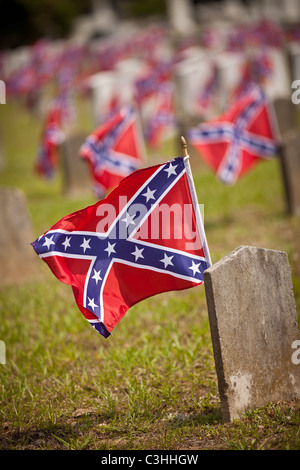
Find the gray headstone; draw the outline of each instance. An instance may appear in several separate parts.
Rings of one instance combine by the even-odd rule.
[[[298,42],[292,41],[285,44],[285,46],[289,62],[291,82],[295,81],[293,80],[298,80],[300,76],[300,46]]]
[[[93,17],[94,27],[96,32],[100,32],[108,34],[116,30],[118,24],[118,20],[117,16],[116,11],[113,7],[112,2],[108,0],[92,0],[93,12]]]
[[[116,81],[115,85],[118,95],[121,105],[130,105],[134,102],[135,84],[136,79],[145,71],[147,70],[147,66],[145,62],[139,59],[130,58],[132,59],[124,59],[119,61],[115,67]]]
[[[7,286],[21,283],[34,277],[37,273],[35,256],[31,244],[34,238],[30,217],[28,213],[25,195],[20,189],[2,186],[0,189],[0,211],[1,215],[0,232],[0,287],[2,288]]]
[[[230,104],[230,98],[232,94],[241,81],[242,77],[243,66],[245,65],[246,59],[245,55],[238,52],[227,52],[221,51],[215,58],[217,63],[219,78],[220,87],[219,94],[219,107],[222,112],[226,110]]]
[[[197,30],[197,26],[194,18],[194,14],[192,2],[184,0],[167,0],[166,4],[167,8],[169,22],[173,30],[179,34],[184,36],[193,34]]]
[[[292,131],[290,130],[298,128],[297,117],[297,108],[292,102],[290,98],[281,97],[274,99],[273,103],[273,107],[275,114],[277,122],[279,133],[283,139],[286,133]]]
[[[285,50],[279,50],[279,48],[269,47],[265,49],[272,64],[272,74],[267,80],[264,86],[264,89],[269,99],[273,100],[277,98],[284,98],[291,99],[291,81],[289,61],[288,55],[286,54]]]
[[[92,194],[92,185],[89,167],[86,161],[79,156],[79,150],[87,135],[75,134],[68,136],[60,146],[60,164],[63,176],[63,193],[70,197],[75,197],[88,196]]]
[[[3,141],[3,136],[0,127],[0,171],[4,168],[6,159],[5,158],[4,146]]]
[[[176,65],[174,82],[175,84],[175,105],[178,133],[178,137],[176,140],[178,143],[178,151],[181,151],[180,140],[180,136],[186,136],[189,129],[198,126],[204,120],[210,119],[216,116],[217,112],[217,107],[210,108],[206,115],[200,116],[197,112],[195,104],[197,100],[198,95],[211,75],[214,69],[214,65],[213,58],[201,48],[193,47],[188,49],[180,62]],[[192,158],[199,161],[199,154],[191,145],[188,152]],[[218,96],[216,96],[216,103],[219,103]]]
[[[280,5],[279,6],[280,10],[280,14],[279,18],[283,21],[284,21],[289,24],[295,24],[299,23],[300,17],[300,5],[298,0],[282,0]]]
[[[248,246],[240,246],[204,272],[204,280],[216,369],[223,417],[224,421],[231,421],[242,416],[245,411],[262,406],[269,402],[293,399],[300,396],[300,365],[293,362],[294,345],[300,338],[297,322],[297,316],[288,257],[284,252]]]
[[[287,212],[291,215],[300,216],[300,134],[299,130],[295,129],[285,135],[280,146],[279,155],[281,167],[286,203]]]
[[[91,76],[89,80],[89,86],[91,90],[91,103],[92,113],[95,125],[96,127],[102,123],[103,117],[107,114],[107,110],[110,102],[114,95],[116,88],[117,82],[116,75],[116,71],[103,71],[98,73]]]
[[[207,82],[211,77],[214,70],[214,58],[210,53],[198,47],[192,47],[186,50],[182,60],[177,63],[175,70],[175,82],[176,88],[175,92],[177,113],[188,126],[193,118],[197,119],[198,123],[204,119],[206,120],[212,118],[217,113],[216,109],[210,110],[210,108],[206,114],[201,114],[196,105],[198,96],[203,89]]]

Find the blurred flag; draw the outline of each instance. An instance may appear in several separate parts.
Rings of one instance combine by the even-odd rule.
[[[61,118],[64,125],[67,126],[75,122],[77,117],[74,92],[74,85],[76,72],[75,71],[75,67],[67,63],[60,66],[59,70],[58,70],[56,79],[57,85],[57,97],[56,99],[61,109]]]
[[[239,99],[223,114],[218,118],[202,124],[195,128],[191,129],[188,134],[191,143],[201,155],[208,165],[213,168],[217,176],[223,183],[232,184],[240,177],[262,159],[273,157],[277,149],[277,135],[270,107],[264,92],[258,87],[254,87]]]
[[[174,84],[166,80],[165,82],[161,83],[157,90],[152,104],[152,108],[145,124],[145,138],[151,147],[158,147],[161,143],[163,136],[165,139],[167,131],[173,131],[176,125],[176,121],[174,109]]]
[[[156,94],[162,84],[167,81],[169,82],[172,80],[173,72],[173,61],[169,60],[170,61],[166,61],[152,62],[149,63],[147,69],[140,74],[137,78],[134,83],[135,93],[135,100],[138,106],[142,106],[145,101],[150,97]]]
[[[253,73],[254,79],[259,85],[263,86],[274,73],[274,65],[271,56],[267,50],[261,49],[255,54],[253,60]]]
[[[219,87],[219,79],[220,81],[219,75],[218,68],[215,63],[212,68],[211,74],[205,84],[201,88],[197,96],[196,95],[195,106],[196,114],[202,117],[208,116],[212,112],[213,112],[216,106],[217,94]]]
[[[106,193],[118,185],[120,181],[134,171],[140,166],[144,156],[144,150],[143,143],[136,112],[132,107],[124,106],[116,113],[104,124],[99,127],[92,133],[87,138],[80,150],[80,156],[84,158],[89,162],[94,182],[94,190],[99,198],[103,197]]]
[[[240,98],[245,94],[249,92],[254,86],[264,87],[272,76],[274,72],[273,69],[272,59],[269,53],[265,50],[260,50],[254,52],[253,56],[249,58],[242,66],[242,70],[241,77],[240,81],[233,91],[231,97],[229,101],[231,103]]]
[[[62,143],[65,137],[62,128],[62,120],[60,104],[55,100],[50,106],[47,114],[36,161],[35,166],[37,173],[47,178],[51,178],[53,177],[58,164],[57,146]]]
[[[105,337],[109,336],[112,330],[131,306],[146,298],[166,291],[186,289],[203,284],[203,273],[211,264],[204,231],[192,180],[189,164],[184,158],[178,157],[168,162],[136,171],[123,180],[106,198],[91,206],[68,215],[62,219],[35,241],[32,245],[37,254],[45,261],[56,277],[62,282],[72,286],[75,299],[78,307],[84,316],[97,331]]]

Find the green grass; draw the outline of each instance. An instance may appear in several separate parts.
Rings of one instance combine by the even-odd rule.
[[[0,449],[231,449],[235,450],[256,449],[300,449],[300,401],[269,403],[263,408],[249,411],[242,420],[226,423],[222,420],[204,290],[203,286],[180,292],[171,292],[148,299],[131,308],[106,341],[90,327],[77,308],[70,288],[57,280],[42,261],[37,260],[40,274],[37,279],[20,286],[12,286],[0,292],[0,339],[6,343],[6,365],[0,365]],[[278,160],[262,163],[232,188],[222,186],[203,164],[192,156],[191,161],[199,202],[204,204],[205,227],[213,263],[239,245],[247,244],[282,250],[288,253],[291,266],[297,309],[300,310],[300,221],[286,215]],[[0,173],[0,184],[20,187],[25,192],[35,236],[39,236],[64,215],[92,203],[93,199],[68,199],[62,196],[60,175],[51,184],[37,178],[32,170],[42,122],[29,114],[18,103],[10,103],[0,107],[0,122],[6,154],[6,165]],[[160,161],[176,156],[175,143],[171,140],[162,147]],[[86,104],[80,103],[80,127],[88,129],[90,124]],[[150,164],[153,156],[148,151]]]

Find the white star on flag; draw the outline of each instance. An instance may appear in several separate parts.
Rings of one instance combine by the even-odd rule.
[[[92,308],[94,312],[95,307],[97,307],[99,306],[94,303],[94,299],[95,298],[91,299],[88,297],[88,305],[92,307]]]
[[[56,244],[55,243],[53,240],[53,236],[55,235],[53,235],[50,237],[49,238],[45,236],[45,244],[44,242],[43,246],[47,246],[48,250],[52,244]]]
[[[84,252],[84,254],[87,248],[91,249],[91,246],[90,248],[89,243],[91,239],[86,240],[84,236],[84,240],[83,243],[79,246],[82,247],[83,247]]]
[[[125,218],[121,220],[124,221],[126,224],[126,228],[131,224],[135,225],[135,222],[133,220],[136,214],[135,214],[131,216],[127,213]]]
[[[200,273],[199,269],[200,263],[197,264],[192,261],[192,266],[189,267],[189,270],[190,268],[193,272],[194,277],[196,273]]]
[[[131,254],[135,256],[135,261],[136,261],[140,258],[144,258],[144,255],[143,257],[142,253],[144,249],[144,248],[139,249],[136,245],[135,247],[135,251],[131,253]]]
[[[108,252],[108,256],[110,256],[112,252],[116,253],[115,249],[114,248],[116,244],[117,243],[112,244],[109,242],[108,241],[108,245],[106,249],[103,250]]]
[[[146,193],[141,194],[145,197],[146,197],[146,201],[147,203],[150,199],[154,199],[155,200],[154,194],[156,191],[156,189],[153,190],[152,191],[148,185]]]
[[[163,170],[168,173],[168,179],[172,174],[176,175],[176,171],[175,170],[178,165],[173,166],[171,162],[169,166],[167,169]]]
[[[163,264],[164,262],[164,265],[165,269],[168,265],[172,265],[173,267],[173,265],[172,261],[171,261],[174,256],[173,255],[169,256],[168,257],[166,253],[164,253],[164,259],[160,260]]]
[[[71,237],[66,236],[65,241],[61,244],[64,245],[64,249],[66,252],[67,247],[71,247],[70,243]]]
[[[103,279],[100,276],[100,274],[101,270],[97,271],[94,268],[94,276],[93,274],[92,278],[95,279],[97,285],[98,283],[98,281]]]

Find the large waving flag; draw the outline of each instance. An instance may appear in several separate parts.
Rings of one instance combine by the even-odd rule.
[[[105,194],[118,185],[121,180],[140,167],[142,161],[144,157],[144,150],[142,137],[137,118],[137,114],[133,108],[127,106],[123,106],[104,124],[99,127],[92,133],[87,138],[80,150],[80,155],[89,162],[94,182],[94,189],[99,198],[103,197]]]
[[[71,285],[78,306],[84,316],[97,331],[105,337],[109,336],[112,330],[131,306],[144,299],[162,292],[185,289],[203,284],[203,273],[211,264],[198,204],[195,195],[188,158],[179,157],[166,163],[138,170],[126,178],[104,199],[93,205],[64,217],[32,244],[36,252],[48,265],[57,278],[63,283]]]
[[[277,149],[277,132],[269,104],[265,95],[261,88],[254,87],[237,100],[227,111],[218,118],[202,124],[190,130],[188,134],[191,143],[201,155],[206,162],[215,172],[218,178],[225,184],[233,184],[253,166],[263,159],[274,157]]]

